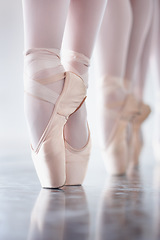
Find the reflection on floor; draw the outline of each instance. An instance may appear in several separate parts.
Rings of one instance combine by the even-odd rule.
[[[160,239],[160,166],[155,163],[151,154],[144,150],[139,170],[135,170],[126,176],[118,177],[108,177],[105,172],[99,151],[93,148],[91,159],[87,176],[83,187],[65,187],[61,190],[51,190],[41,189],[31,161],[30,156],[21,158],[17,157],[0,159],[0,204],[1,208],[0,213],[0,239],[5,240],[95,240],[155,240]]]

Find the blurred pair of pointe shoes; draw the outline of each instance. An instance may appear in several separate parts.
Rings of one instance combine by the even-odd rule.
[[[102,154],[104,162],[107,172],[111,175],[123,175],[128,171],[138,166],[140,153],[143,145],[143,139],[141,131],[141,125],[149,115],[151,111],[150,107],[142,101],[138,101],[134,95],[128,91],[126,89],[124,80],[120,79],[116,77],[109,76],[105,76],[101,81],[100,92],[101,93],[99,106],[101,107],[100,112],[101,119],[103,119],[101,136],[102,140]],[[111,126],[110,129],[105,130],[105,125]]]

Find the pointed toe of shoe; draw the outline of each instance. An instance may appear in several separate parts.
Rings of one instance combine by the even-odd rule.
[[[45,158],[43,152],[43,145],[42,147],[42,152],[41,150],[38,154],[32,153],[32,157],[35,168],[42,187],[43,188],[59,188],[63,186],[65,184],[66,178],[64,169],[65,169],[63,158],[59,156],[55,157],[54,153],[51,151],[48,153],[46,154],[45,152]]]
[[[83,149],[76,149],[72,148],[65,140],[65,146],[66,164],[66,181],[65,185],[82,185],[86,175],[88,165],[91,149],[91,141],[90,136],[88,142]]]

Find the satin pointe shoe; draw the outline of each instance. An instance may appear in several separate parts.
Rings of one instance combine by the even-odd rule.
[[[142,101],[137,101],[138,111],[139,114],[135,114],[135,116],[133,116],[133,118],[131,122],[131,134],[130,149],[130,153],[129,168],[131,169],[137,167],[139,162],[139,158],[143,145],[143,136],[141,131],[141,127],[143,123],[148,117],[150,114],[151,110],[149,106]]]
[[[65,148],[66,166],[66,181],[65,185],[82,185],[83,182],[86,175],[87,170],[88,166],[91,149],[91,140],[89,126],[88,127],[89,135],[88,140],[85,146],[81,149],[77,149],[73,148],[65,139]]]
[[[125,174],[128,166],[129,154],[129,124],[133,117],[137,112],[137,103],[135,99],[132,94],[127,93],[122,84],[122,80],[118,78],[110,76],[107,76],[102,79],[102,101],[100,106],[102,107],[101,112],[102,112],[101,117],[103,120],[102,127],[103,125],[102,134],[102,155],[106,169],[109,175],[121,175]]]
[[[33,162],[38,176],[42,187],[45,188],[60,188],[65,184],[66,180],[65,148],[64,142],[63,131],[64,126],[70,114],[71,114],[80,106],[81,102],[85,99],[86,95],[86,88],[82,79],[77,75],[72,72],[68,72],[50,76],[49,78],[38,80],[29,77],[24,70],[24,90],[26,94],[29,94],[37,98],[50,103],[54,103],[54,109],[50,119],[35,149],[30,145]],[[55,98],[57,98],[57,93],[52,90],[47,88],[44,84],[51,83],[57,81],[65,76],[64,85],[61,93],[58,97],[58,99],[55,104]],[[30,62],[31,63],[35,60],[31,57]],[[34,51],[32,49],[28,51]]]
[[[87,122],[88,130],[88,140],[86,144],[83,148],[79,149],[76,149],[71,146],[64,137],[65,145],[66,168],[66,181],[65,185],[82,185],[83,182],[86,175],[87,170],[88,166],[91,149],[91,139],[89,127],[88,123]],[[66,69],[72,71],[77,74],[82,78],[85,85],[86,89],[88,88],[88,68],[90,65],[90,59],[84,55],[80,53],[71,50],[65,49],[64,48],[61,54],[62,54],[62,60],[64,65]],[[80,71],[80,69],[75,67],[77,64],[83,68],[85,65],[85,71]],[[84,102],[82,102],[78,109],[76,111],[80,108],[83,103]]]

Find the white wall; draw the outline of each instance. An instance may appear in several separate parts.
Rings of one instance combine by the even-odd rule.
[[[23,108],[23,43],[23,26],[22,9],[22,5],[21,1],[15,0],[14,2],[7,0],[5,1],[1,0],[0,3],[0,154],[10,154],[14,152],[25,151],[24,147],[24,143],[26,138],[26,127],[24,119]]]

